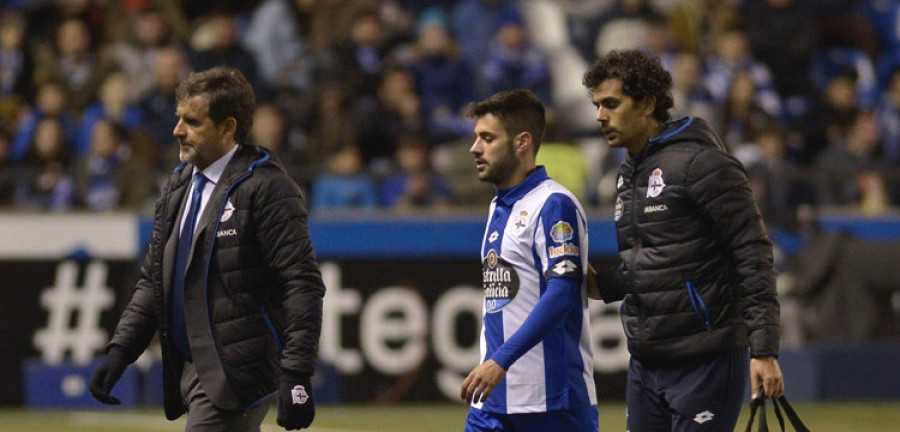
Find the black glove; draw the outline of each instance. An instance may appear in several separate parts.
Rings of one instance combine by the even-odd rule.
[[[90,391],[94,398],[101,402],[106,404],[117,405],[121,403],[119,399],[110,395],[111,389],[121,377],[127,367],[128,363],[123,352],[118,348],[112,347],[92,375],[90,382]]]
[[[309,375],[288,371],[283,371],[279,393],[277,424],[288,430],[297,430],[309,427],[315,416],[315,410],[312,389]]]

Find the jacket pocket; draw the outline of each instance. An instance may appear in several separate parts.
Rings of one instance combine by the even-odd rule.
[[[695,313],[701,321],[704,327],[707,331],[711,330],[711,321],[708,309],[702,297],[692,281],[688,280],[685,283],[689,298]]]
[[[276,345],[279,351],[282,349],[283,345],[281,339],[275,326],[270,317],[268,312],[264,306],[260,306],[259,310],[264,321],[268,329],[271,334]]]

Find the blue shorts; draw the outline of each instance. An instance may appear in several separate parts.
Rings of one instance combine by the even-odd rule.
[[[716,357],[692,362],[681,362],[676,365],[647,365],[632,358],[629,367],[626,391],[626,419],[627,429],[633,432],[705,432],[734,431],[745,396],[746,385],[749,380],[749,349],[739,349],[726,352]]]
[[[563,410],[557,410],[538,413],[504,414],[489,412],[474,408],[470,409],[466,422],[464,432],[542,432],[555,431],[578,432],[598,432],[599,428],[598,412],[597,405],[582,408]]]

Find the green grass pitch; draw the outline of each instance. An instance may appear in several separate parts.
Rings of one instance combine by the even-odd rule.
[[[350,404],[317,406],[317,416],[311,432],[413,432],[462,432],[467,408],[460,404],[399,404],[393,405]],[[78,432],[146,432],[183,431],[184,419],[173,422],[166,421],[160,409],[113,409],[102,411],[27,410],[22,408],[2,408],[0,412],[0,432],[46,432],[55,431]],[[797,403],[793,405],[812,432],[895,432],[900,430],[900,401],[839,402]],[[600,402],[600,432],[624,432],[624,405],[620,402]],[[283,431],[275,423],[275,410],[273,407],[263,426],[262,432]],[[743,432],[748,414],[745,408],[737,429]],[[778,428],[770,409],[770,427]]]

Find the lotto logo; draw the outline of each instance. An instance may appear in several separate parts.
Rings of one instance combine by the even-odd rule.
[[[714,414],[707,410],[696,415],[694,419],[695,423],[702,424],[712,420],[715,416]]]
[[[559,262],[554,266],[552,271],[557,274],[562,275],[572,271],[577,268],[575,264],[568,260],[564,260]]]

